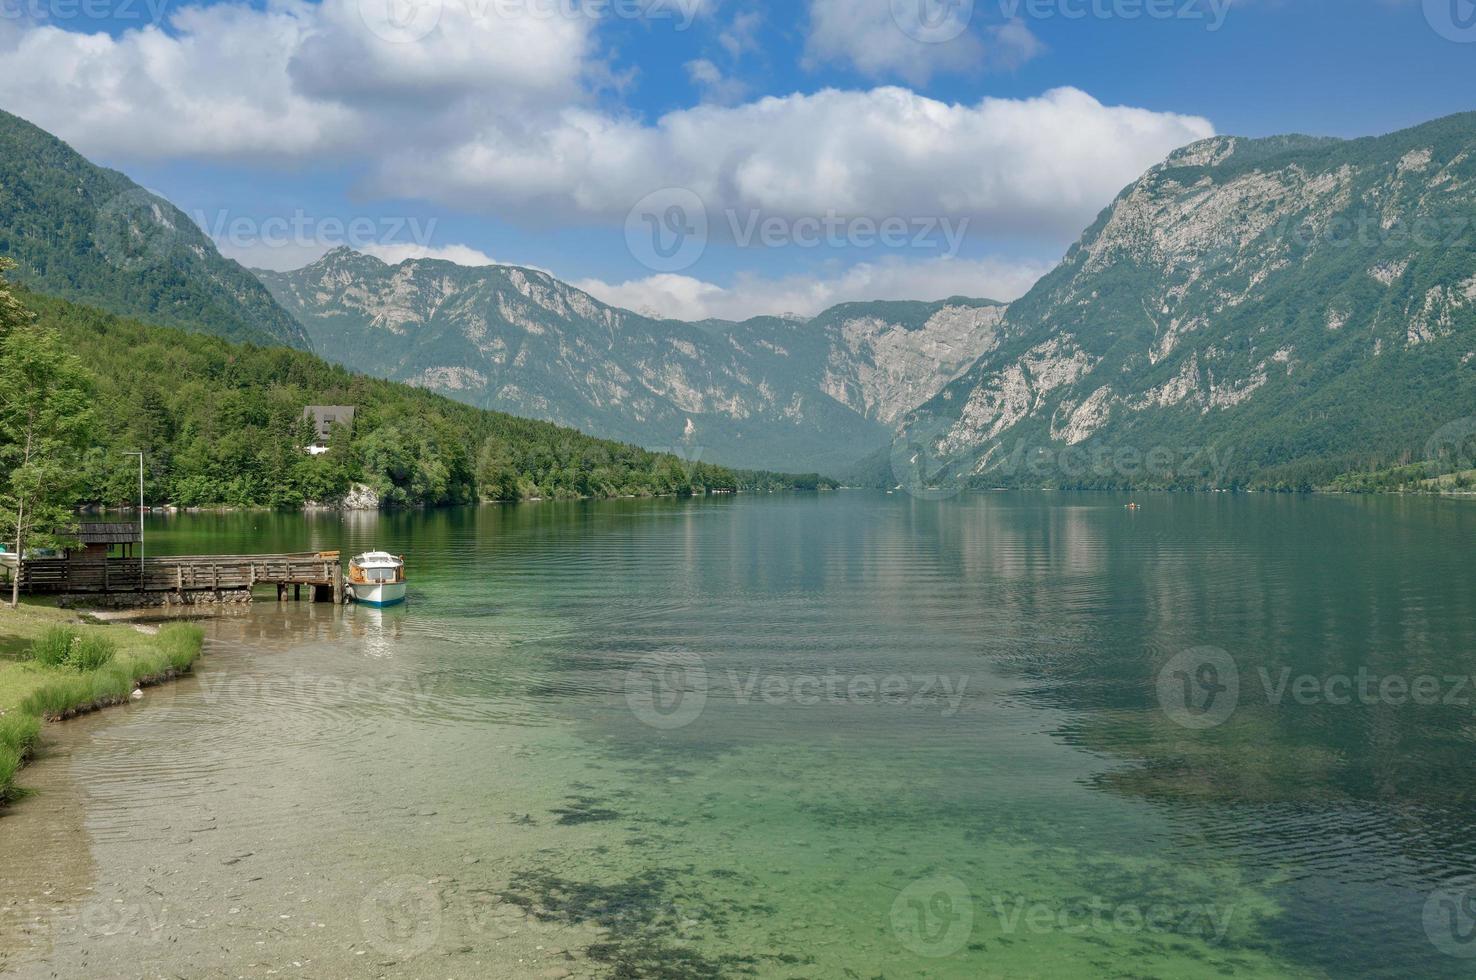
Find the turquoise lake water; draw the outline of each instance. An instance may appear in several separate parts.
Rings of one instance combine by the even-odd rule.
[[[385,548],[408,558],[408,604],[385,611],[268,601],[208,621],[209,652],[197,676],[123,709],[52,729],[45,754],[21,781],[37,791],[0,820],[0,886],[8,897],[0,965],[23,975],[421,976],[884,977],[1476,976],[1476,577],[1471,574],[1476,504],[1457,500],[1207,495],[1120,497],[1102,494],[984,494],[939,501],[848,493],[531,505],[383,515],[180,515],[151,522],[151,554]]]

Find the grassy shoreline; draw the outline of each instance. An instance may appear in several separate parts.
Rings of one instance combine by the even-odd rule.
[[[171,624],[150,635],[123,624],[99,625],[88,617],[32,601],[15,610],[0,609],[0,807],[16,796],[15,775],[30,758],[44,722],[64,719],[127,701],[135,688],[166,682],[190,671],[203,649],[203,630],[190,623]],[[46,666],[30,658],[31,647],[46,631],[64,626],[84,638],[106,639],[117,649],[111,661],[93,670],[79,670],[70,666]]]

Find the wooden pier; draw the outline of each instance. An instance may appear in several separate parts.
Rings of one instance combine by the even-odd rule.
[[[242,556],[191,556],[138,559],[132,558],[62,558],[30,559],[20,563],[20,582],[22,590],[32,594],[174,593],[182,597],[193,594],[249,591],[261,585],[276,585],[278,601],[285,600],[290,587],[294,598],[301,599],[303,586],[310,587],[313,601],[343,602],[344,590],[339,551],[290,554]]]

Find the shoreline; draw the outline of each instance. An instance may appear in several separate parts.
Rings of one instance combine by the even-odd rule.
[[[329,505],[314,505],[295,508],[278,508],[265,505],[205,505],[201,506],[155,505],[144,509],[147,516],[216,515],[263,513],[295,515],[354,514],[393,514],[437,511],[486,506],[513,507],[530,504],[611,502],[634,500],[692,499],[740,496],[769,496],[778,494],[873,493],[884,495],[928,495],[948,491],[953,496],[1011,493],[1090,493],[1094,494],[1241,495],[1455,498],[1476,497],[1476,490],[1432,490],[1386,489],[1356,490],[1321,487],[1307,489],[1163,487],[968,487],[951,491],[947,488],[923,488],[915,493],[903,487],[852,486],[841,484],[832,488],[755,491],[751,490],[718,491],[691,495],[669,494],[563,497],[531,497],[518,500],[486,500],[456,504],[431,505],[425,504],[369,508],[347,508]],[[109,506],[89,504],[76,508],[75,514],[138,514],[136,506]]]
[[[31,760],[46,723],[65,721],[129,702],[136,691],[172,682],[190,673],[204,651],[204,630],[184,621],[149,630],[127,625],[125,616],[102,617],[41,604],[23,603],[18,610],[0,610],[0,811],[26,791],[16,784],[16,778]],[[29,655],[33,645],[44,633],[57,628],[70,629],[75,637],[99,638],[111,643],[117,654],[95,669],[83,670],[68,666],[43,666]]]

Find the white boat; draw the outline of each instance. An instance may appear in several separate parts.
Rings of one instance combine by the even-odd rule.
[[[350,560],[346,583],[348,595],[356,602],[375,607],[395,605],[405,600],[407,588],[405,580],[403,559],[385,552],[368,552]]]

